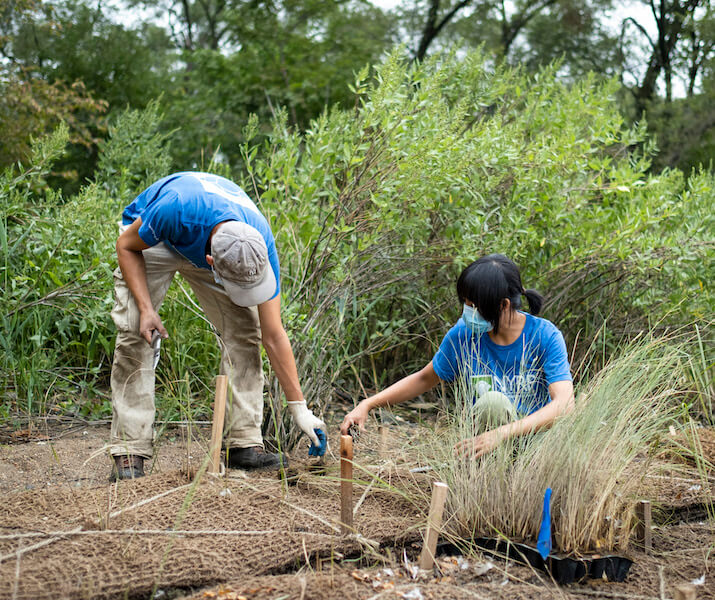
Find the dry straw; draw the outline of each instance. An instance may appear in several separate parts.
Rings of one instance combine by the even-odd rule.
[[[438,477],[450,486],[448,532],[458,541],[469,543],[474,537],[503,537],[535,544],[540,524],[544,490],[552,487],[552,514],[555,551],[578,554],[593,551],[626,550],[633,529],[637,490],[646,472],[654,447],[678,410],[682,396],[676,391],[682,386],[685,342],[670,338],[636,340],[614,354],[615,358],[578,391],[575,411],[558,419],[550,430],[502,442],[492,454],[477,460],[456,458],[452,450],[455,442],[481,433],[470,417],[472,392],[467,385],[458,386],[456,408],[449,416],[449,425],[434,438],[425,449]]]

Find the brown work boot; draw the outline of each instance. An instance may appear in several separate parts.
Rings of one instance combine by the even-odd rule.
[[[113,455],[114,463],[109,479],[111,481],[115,481],[127,479],[133,479],[141,477],[145,475],[144,470],[144,458],[139,456],[123,455]]]
[[[230,448],[226,450],[226,466],[229,468],[249,470],[257,470],[264,469],[279,470],[281,467],[286,468],[288,465],[287,457],[279,453],[273,453],[267,452],[260,446],[255,446],[246,448]]]

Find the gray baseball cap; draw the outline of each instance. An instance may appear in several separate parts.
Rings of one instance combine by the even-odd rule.
[[[269,261],[267,246],[261,234],[248,224],[236,221],[228,221],[221,224],[213,236],[211,242],[211,252],[214,262],[214,268],[228,295],[235,304],[245,307],[258,305],[270,299],[275,293],[277,285],[276,279]]]

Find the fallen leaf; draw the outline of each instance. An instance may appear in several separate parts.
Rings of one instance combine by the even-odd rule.
[[[385,582],[382,582],[376,581],[372,584],[374,589],[379,589],[383,591],[386,590],[390,590],[394,588],[395,587],[394,583],[389,581]]]
[[[397,592],[398,596],[399,596],[405,600],[424,600],[424,597],[421,591],[417,588],[413,588],[413,589],[403,593]]]
[[[495,565],[490,561],[486,562],[475,565],[474,570],[474,574],[477,576],[481,576],[485,574],[489,571],[494,568]]]

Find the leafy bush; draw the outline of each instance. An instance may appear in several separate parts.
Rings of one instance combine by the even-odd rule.
[[[380,66],[374,79],[367,80],[367,69],[356,78],[354,111],[327,111],[303,134],[289,130],[281,114],[266,145],[244,148],[245,187],[255,193],[275,228],[281,253],[290,326],[310,398],[325,399],[332,384],[357,389],[349,380],[371,374],[377,387],[430,360],[433,345],[459,315],[453,284],[461,268],[482,254],[501,251],[520,263],[526,285],[540,289],[549,297],[546,314],[563,328],[571,343],[580,335],[586,343],[604,331],[609,346],[658,322],[681,324],[704,318],[713,296],[701,287],[703,272],[712,267],[712,217],[713,175],[699,172],[686,181],[677,170],[648,176],[649,158],[630,149],[645,140],[644,125],[628,130],[612,99],[617,85],[588,78],[571,87],[559,83],[549,68],[534,77],[503,66],[494,70],[480,53],[441,55],[422,64],[410,63],[397,51]]]
[[[278,113],[267,138],[257,133],[267,128],[254,117],[242,133],[242,163],[233,176],[259,203],[274,228],[282,266],[284,318],[296,355],[307,400],[323,408],[335,386],[355,395],[386,384],[430,359],[435,344],[459,314],[453,284],[460,270],[474,258],[493,251],[509,255],[521,266],[525,284],[547,294],[546,314],[580,347],[602,334],[605,354],[623,337],[653,326],[681,325],[708,318],[713,299],[704,274],[712,271],[713,175],[703,171],[686,178],[677,170],[648,175],[649,157],[632,149],[645,140],[644,126],[627,129],[612,100],[618,85],[589,78],[568,87],[558,82],[551,68],[532,76],[505,66],[493,67],[480,52],[443,54],[417,65],[396,50],[377,68],[360,72],[353,87],[355,104],[351,110],[327,109],[304,133],[290,129],[285,112]],[[7,170],[1,179],[3,310],[2,388],[15,409],[38,410],[64,384],[93,387],[92,397],[105,387],[114,331],[110,320],[113,247],[121,208],[150,181],[171,171],[166,149],[172,137],[159,134],[160,116],[155,104],[145,111],[126,113],[113,125],[94,183],[67,200],[43,188],[42,178],[64,144],[61,131],[37,146],[29,167],[19,175]],[[190,294],[175,282],[161,311],[172,338],[163,347],[159,373],[162,411],[204,411],[218,364],[218,349]],[[275,377],[268,380],[274,414],[279,414],[281,401]],[[70,402],[93,414],[108,410],[107,401],[96,405]],[[269,437],[283,432],[285,423],[266,420]],[[212,162],[208,168],[230,177],[229,167]],[[710,323],[702,322],[703,339],[708,339]],[[704,346],[705,362],[712,363],[710,346]]]

